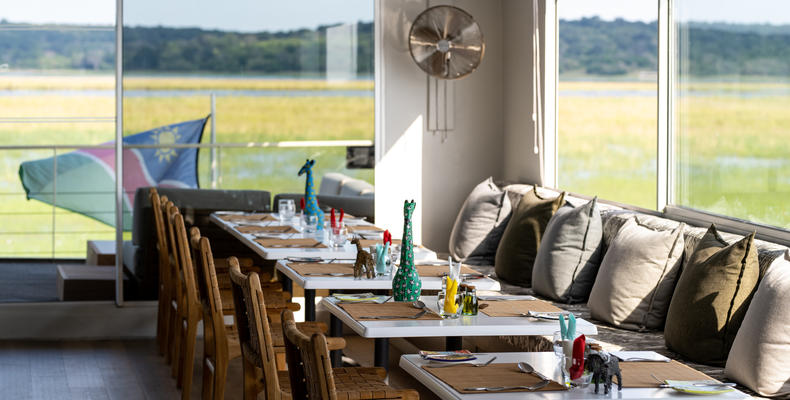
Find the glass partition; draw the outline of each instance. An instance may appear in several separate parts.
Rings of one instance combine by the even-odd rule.
[[[557,12],[559,21],[558,144],[558,188],[648,208],[655,209],[657,177],[656,167],[657,83],[657,0],[602,0],[598,1],[578,0],[557,0]]]
[[[676,67],[673,85],[675,129],[674,173],[675,177],[675,204],[790,229],[790,210],[787,199],[790,194],[790,149],[790,116],[786,111],[790,98],[790,3],[778,0],[759,0],[746,3],[731,1],[691,0],[675,3],[673,7],[676,24]]]
[[[115,127],[114,71],[115,65],[115,2],[41,0],[8,4],[0,9],[0,154],[2,175],[0,179],[0,240],[4,245],[0,253],[1,258],[84,258],[86,254],[86,240],[114,239],[114,228],[85,215],[109,214],[111,219],[115,209],[100,207],[98,203],[86,202],[79,211],[67,205],[70,197],[78,196],[88,199],[114,195],[114,186],[108,181],[94,181],[90,188],[73,185],[74,158],[65,161],[62,156],[73,151],[113,140]]]
[[[221,3],[176,1],[164,5],[153,1],[126,2],[124,13],[124,136],[166,125],[211,116],[207,123],[201,141],[206,146],[199,150],[198,180],[201,188],[269,190],[273,193],[304,190],[295,174],[308,156],[318,158],[317,169],[321,171],[342,171],[372,181],[373,171],[344,171],[345,140],[372,140],[374,136],[373,39],[373,2],[366,0],[345,0],[293,2],[252,2],[245,0],[234,0]],[[167,13],[180,7],[206,7],[200,14]],[[336,147],[313,147],[312,141],[339,141]],[[283,142],[304,142],[302,147],[277,147]],[[250,144],[250,148],[237,148],[242,144]]]

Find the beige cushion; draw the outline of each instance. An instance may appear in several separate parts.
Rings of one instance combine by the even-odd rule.
[[[485,265],[493,265],[496,252],[505,224],[506,219],[510,212],[510,204],[506,200],[505,193],[489,177],[474,188],[463,204],[459,212],[450,235],[449,246],[450,253],[454,259],[468,262],[468,258],[474,258],[475,263],[481,263]]]
[[[622,226],[605,253],[589,298],[588,304],[592,317],[619,327],[632,330],[659,329],[663,326],[681,264],[684,246],[682,225],[671,231],[653,230],[638,223],[638,216],[629,220]]]
[[[726,376],[764,396],[777,396],[790,394],[790,250],[769,266],[750,304],[727,359],[725,370]]]

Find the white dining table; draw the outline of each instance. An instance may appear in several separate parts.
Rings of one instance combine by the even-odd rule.
[[[716,395],[703,396],[682,394],[670,388],[623,388],[620,392],[613,384],[612,391],[607,395],[603,395],[603,387],[601,386],[598,394],[594,393],[594,383],[584,388],[576,388],[565,391],[509,392],[487,392],[472,394],[461,394],[431,374],[421,367],[430,363],[417,354],[401,355],[399,366],[440,398],[446,400],[520,400],[525,398],[555,400],[602,399],[654,399],[659,398],[680,399],[694,399],[725,400],[750,398],[747,394],[737,390]],[[488,353],[476,355],[481,362],[485,362],[492,357],[496,357],[493,363],[509,363],[526,362],[533,366],[537,371],[556,381],[561,381],[561,373],[556,356],[553,352],[511,352],[509,353]]]
[[[323,298],[320,305],[361,337],[375,339],[374,366],[386,367],[388,356],[388,339],[395,337],[447,337],[447,350],[459,350],[461,346],[461,338],[467,336],[550,336],[560,329],[558,320],[539,320],[527,317],[490,317],[481,311],[475,316],[463,316],[438,320],[413,320],[409,319],[389,320],[356,320],[337,304],[338,300],[334,298]],[[576,332],[588,335],[594,335],[598,333],[596,325],[580,318],[576,321]],[[436,296],[421,296],[420,298],[433,313],[438,311]],[[523,296],[527,299],[535,299],[530,296]],[[517,297],[505,296],[512,299]]]
[[[305,320],[310,321],[315,320],[315,291],[321,289],[336,290],[392,290],[392,278],[397,270],[397,267],[388,275],[379,276],[372,279],[356,279],[352,276],[304,276],[288,266],[292,261],[286,260],[277,261],[276,269],[292,282],[305,289]],[[473,279],[468,278],[462,282],[475,286],[477,290],[498,291],[502,288],[498,281],[487,276],[481,278]],[[440,290],[442,286],[442,277],[421,277],[423,290]],[[337,262],[353,263],[353,260],[338,260]],[[440,264],[435,261],[432,265]],[[442,264],[447,265],[446,261]]]
[[[302,232],[291,234],[266,234],[268,235],[243,233],[236,229],[239,225],[275,226],[284,225],[279,221],[246,221],[242,223],[231,222],[221,219],[219,215],[238,214],[242,213],[220,212],[211,213],[210,220],[246,245],[265,260],[279,260],[291,258],[318,258],[327,260],[336,259],[356,259],[356,246],[347,241],[345,244],[334,247],[328,245],[327,241],[323,237],[323,231],[316,233],[306,233]],[[276,238],[314,238],[327,246],[323,248],[289,247],[279,248],[265,247],[254,240],[264,236]],[[436,252],[423,247],[415,246],[414,251],[415,260],[436,260]],[[353,226],[374,226],[361,219],[349,219],[346,225]],[[298,228],[297,224],[286,222],[285,224]],[[273,213],[274,218],[279,214]]]

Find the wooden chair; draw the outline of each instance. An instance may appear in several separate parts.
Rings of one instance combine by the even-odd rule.
[[[184,300],[183,285],[181,284],[180,271],[180,261],[176,251],[176,237],[172,222],[174,215],[178,210],[175,206],[172,201],[167,201],[163,206],[162,214],[164,222],[165,233],[167,237],[167,247],[169,250],[167,274],[167,283],[169,287],[169,295],[170,299],[168,315],[170,320],[167,322],[168,330],[166,357],[166,361],[171,364],[171,373],[172,377],[177,378],[180,376],[179,363],[181,343],[179,332],[180,322],[180,312],[186,306],[182,304]]]
[[[193,259],[196,266],[196,274],[199,296],[203,311],[204,347],[202,366],[202,396],[203,400],[214,399],[219,400],[223,399],[229,361],[241,355],[238,335],[234,325],[225,325],[222,297],[220,291],[215,263],[208,238],[200,236],[199,228],[193,227],[190,231],[190,241]]]
[[[179,212],[172,207],[168,211],[175,240],[174,250],[178,260],[178,278],[176,284],[178,295],[176,329],[177,341],[175,345],[177,353],[173,363],[177,381],[177,387],[182,389],[182,400],[189,399],[193,372],[194,354],[198,323],[202,318],[202,306],[199,299],[189,244],[183,218]]]
[[[346,368],[332,368],[326,337],[321,333],[314,333],[309,336],[297,328],[292,311],[284,310],[281,318],[286,341],[286,356],[289,367],[289,376],[291,383],[291,395],[293,400],[319,399],[324,400],[377,399],[419,399],[419,394],[413,389],[394,389],[385,383],[386,373],[383,369],[358,367]]]
[[[255,399],[259,393],[264,392],[267,399],[280,399],[289,398],[288,374],[278,369],[278,353],[284,352],[284,338],[279,324],[272,329],[267,313],[267,299],[260,285],[260,281],[256,273],[242,274],[235,257],[229,257],[232,291],[239,339],[243,361],[244,399]],[[314,322],[296,323],[297,328],[310,333],[326,332],[325,324]],[[341,338],[334,338],[330,345],[334,349],[342,349],[346,342]],[[293,312],[285,309],[281,311]]]
[[[154,219],[154,226],[156,234],[156,243],[158,255],[159,278],[158,293],[157,333],[156,335],[159,353],[163,356],[169,347],[168,339],[170,336],[170,304],[173,299],[170,281],[170,254],[167,243],[162,212],[163,206],[167,202],[167,198],[164,196],[160,198],[155,188],[151,188],[149,193]]]

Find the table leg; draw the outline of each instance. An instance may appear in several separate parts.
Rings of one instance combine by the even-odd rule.
[[[374,338],[374,366],[383,368],[386,370],[388,366],[389,352],[389,343],[388,338]]]
[[[305,321],[315,321],[316,317],[316,310],[315,297],[316,293],[314,289],[304,289],[305,301]]]
[[[452,351],[461,350],[463,347],[463,338],[458,336],[450,336],[446,337],[446,344],[445,349],[448,351]]]
[[[284,274],[280,273],[280,277],[283,289],[283,291],[291,293],[293,293],[293,283],[291,279]]]
[[[342,322],[338,318],[331,314],[330,319],[330,335],[333,337],[342,337],[343,329]],[[333,367],[342,367],[342,350],[332,350],[330,353],[330,357]]]

